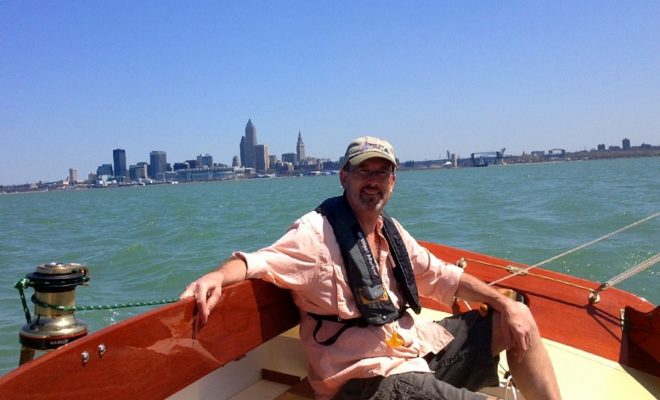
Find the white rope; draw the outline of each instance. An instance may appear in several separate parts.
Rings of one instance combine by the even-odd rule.
[[[508,378],[506,378],[504,389],[505,391],[505,395],[504,400],[508,399],[509,390],[511,390],[512,396],[513,396],[513,400],[517,400],[517,390],[514,384],[513,383],[513,376],[511,375],[510,374]]]
[[[631,228],[654,218],[660,215],[660,211],[653,214],[645,218],[619,229],[598,238],[555,256],[516,272],[510,275],[501,278],[489,283],[490,286],[501,282],[515,276],[524,274],[532,269],[546,264],[557,259],[585,248]]]
[[[636,274],[642,271],[659,262],[660,262],[660,253],[657,254],[634,267],[612,278],[604,284],[607,287],[611,287]]]

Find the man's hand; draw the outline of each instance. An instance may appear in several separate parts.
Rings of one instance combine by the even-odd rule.
[[[191,297],[195,297],[198,311],[198,322],[203,326],[208,320],[209,315],[211,311],[217,304],[222,294],[222,289],[224,278],[223,271],[219,270],[203,276],[189,285],[180,296],[180,299]]]
[[[522,303],[514,301],[508,301],[503,309],[500,310],[502,321],[501,327],[506,349],[520,362],[525,354],[531,347],[535,345],[534,338],[539,338],[538,328],[529,308]]]
[[[197,306],[199,327],[201,328],[208,320],[211,310],[216,306],[222,295],[222,287],[241,281],[246,279],[247,266],[244,260],[239,257],[233,256],[228,259],[214,271],[203,276],[189,285],[180,296],[180,300],[187,297],[195,297]]]
[[[538,328],[530,311],[524,304],[511,299],[467,273],[463,273],[455,296],[469,300],[487,303],[491,307],[500,314],[499,331],[498,340],[494,342],[493,350],[498,352],[503,350],[500,346],[509,351],[520,362],[527,351],[534,345],[534,341],[540,338]]]

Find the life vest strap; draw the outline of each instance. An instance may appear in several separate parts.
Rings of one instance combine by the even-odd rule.
[[[313,336],[316,342],[324,346],[328,346],[334,344],[339,337],[348,329],[355,326],[362,327],[368,327],[370,324],[360,317],[349,319],[342,319],[337,315],[321,315],[309,312],[308,313],[309,316],[316,320],[316,325],[313,334]],[[336,323],[341,323],[342,325],[337,331],[336,333],[326,340],[320,341],[317,337],[318,332],[321,328],[324,321],[328,321]],[[407,313],[408,306],[404,306],[399,311],[397,317],[393,320],[397,320],[403,317]]]

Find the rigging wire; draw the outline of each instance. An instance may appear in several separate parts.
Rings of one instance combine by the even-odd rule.
[[[585,248],[631,228],[648,221],[659,216],[660,212],[657,212],[649,216],[633,223],[616,230],[591,241],[583,244],[533,265],[515,272],[510,275],[503,277],[489,283],[489,285],[494,285],[518,275],[522,275],[535,268],[546,264],[550,262]]]
[[[634,267],[612,278],[606,282],[601,285],[596,291],[599,292],[607,289],[614,286],[619,283],[640,272],[659,262],[660,262],[660,252],[650,258],[640,263]]]

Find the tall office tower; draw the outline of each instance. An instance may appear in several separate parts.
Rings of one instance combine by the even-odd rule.
[[[622,146],[623,150],[630,150],[630,140],[628,138],[624,138],[622,141]]]
[[[269,164],[269,160],[268,145],[258,145],[254,147],[255,151],[255,169],[260,172],[266,173],[269,168],[270,168]]]
[[[205,166],[212,168],[213,166],[213,159],[211,155],[209,154],[204,154],[202,155],[198,155],[197,158],[197,164],[196,164],[198,168],[201,168]]]
[[[255,128],[250,118],[245,129],[245,139],[243,148],[243,152],[245,157],[241,160],[244,166],[247,167],[256,168],[255,159],[255,147],[257,144],[256,128]]]
[[[297,163],[298,161],[299,165],[305,158],[305,146],[302,139],[300,130],[299,133],[296,146]]]
[[[166,152],[162,151],[151,151],[150,154],[149,175],[152,179],[156,179],[158,173],[166,172],[167,168],[166,156]]]
[[[125,150],[123,149],[113,149],[114,173],[114,177],[127,177],[128,175]]]
[[[232,159],[232,167],[239,167],[241,166],[239,157],[235,155]]]
[[[78,179],[78,173],[77,169],[73,168],[70,168],[69,171],[69,182],[70,184],[74,184],[77,183]]]
[[[240,146],[240,161],[242,166],[245,167],[246,158],[245,151],[245,136],[243,136],[241,137]]]

